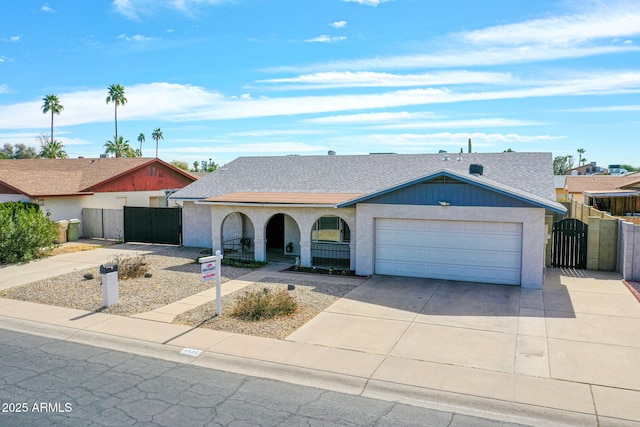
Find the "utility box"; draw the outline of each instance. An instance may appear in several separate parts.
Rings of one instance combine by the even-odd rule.
[[[60,220],[62,221],[56,221],[57,231],[57,236],[56,243],[66,243],[67,241],[67,231],[69,222],[65,220]]]
[[[102,282],[103,306],[107,307],[114,304],[118,303],[119,299],[118,282],[118,264],[110,263],[108,264],[104,264],[100,266],[100,271]]]
[[[70,219],[68,222],[68,226],[67,237],[68,241],[77,241],[79,236],[79,230],[81,221],[78,219]]]

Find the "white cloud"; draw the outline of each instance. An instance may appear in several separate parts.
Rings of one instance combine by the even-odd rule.
[[[342,28],[346,27],[347,23],[348,22],[343,20],[341,21],[337,21],[330,24],[333,28]]]
[[[113,0],[113,6],[116,12],[132,20],[139,20],[141,14],[147,14],[159,7],[170,9],[177,10],[187,15],[195,16],[197,7],[231,2],[235,0]]]
[[[284,89],[317,89],[347,87],[402,87],[477,83],[488,84],[505,84],[514,83],[514,77],[509,73],[487,72],[453,71],[415,74],[397,74],[361,71],[357,72],[350,72],[328,72],[300,75],[295,77],[260,80],[256,83],[285,84]]]
[[[261,138],[267,137],[287,135],[314,135],[326,133],[326,131],[322,130],[298,129],[288,129],[284,130],[261,130],[240,132],[236,132],[228,134],[227,136],[236,137],[249,137],[254,138],[258,137]]]
[[[302,66],[277,68],[276,71],[310,72],[335,71],[379,70],[421,68],[443,68],[481,66],[550,61],[610,54],[640,52],[632,43],[612,43],[615,38],[629,38],[640,35],[640,2],[629,2],[614,1],[596,3],[597,7],[586,13],[541,19],[535,19],[507,25],[492,26],[483,29],[452,34],[446,37],[437,45],[428,44],[424,51],[393,56],[364,58],[355,60],[333,61]]]
[[[428,112],[404,112],[391,112],[369,113],[342,115],[338,115],[325,117],[306,119],[305,122],[313,123],[334,124],[365,124],[396,121],[422,120],[435,118],[435,114]]]
[[[41,8],[41,11],[49,13],[55,12],[55,10],[53,9],[45,3]]]
[[[145,42],[153,40],[153,38],[144,36],[139,34],[133,35],[134,36],[129,36],[125,34],[121,34],[116,38],[125,40],[129,42]]]
[[[201,158],[203,154],[208,153],[216,154],[221,153],[241,153],[245,154],[266,153],[287,153],[315,152],[319,150],[327,150],[327,147],[323,145],[316,146],[303,143],[291,142],[268,142],[270,143],[236,144],[225,145],[207,146],[180,147],[172,148],[167,148],[163,150],[167,152],[186,153],[197,153]]]
[[[640,111],[640,105],[620,105],[616,106],[612,106],[590,107],[580,108],[559,110],[557,111],[566,112],[629,112]]]
[[[353,2],[368,6],[376,7],[381,4],[386,2],[389,0],[342,0],[345,2]]]
[[[0,94],[6,93],[10,93],[9,86],[5,84],[0,84]],[[0,62],[2,62],[1,59]]]
[[[305,42],[326,43],[333,43],[345,40],[347,36],[335,36],[322,35],[310,39],[306,39]]]
[[[617,37],[626,37],[640,34],[640,4],[636,2],[608,2],[605,7],[597,6],[591,13],[536,19],[519,23],[497,26],[459,34],[462,39],[475,45],[512,45],[539,44],[561,46],[568,45],[601,39],[611,39]]]
[[[623,43],[623,45],[629,45],[633,44],[633,41],[631,40],[625,40]]]
[[[547,82],[539,82],[534,86],[512,88],[507,90],[478,91],[423,88],[389,91],[370,94],[339,94],[319,96],[290,96],[271,98],[233,98],[196,86],[166,83],[141,84],[125,87],[128,103],[119,109],[119,121],[150,119],[174,122],[189,122],[207,120],[222,120],[356,111],[461,102],[539,97],[617,94],[624,93],[640,93],[640,72],[622,71],[582,76]],[[57,94],[66,110],[56,119],[56,126],[67,126],[90,123],[110,122],[113,118],[113,106],[105,104],[106,88]],[[0,106],[0,129],[23,129],[46,128],[49,119],[41,113],[41,99],[32,101]]]
[[[4,62],[6,61],[6,57],[0,56],[0,63]]]
[[[21,37],[23,36],[19,35],[16,35],[18,36],[11,36],[9,39],[10,42],[17,42],[21,41]]]
[[[372,128],[381,129],[424,129],[455,128],[475,128],[498,127],[516,127],[540,125],[544,123],[516,119],[494,118],[489,118],[487,119],[446,120],[444,121],[430,121],[407,123],[399,123],[375,126]]]

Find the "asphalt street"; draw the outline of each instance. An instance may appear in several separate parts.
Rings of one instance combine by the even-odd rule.
[[[497,421],[366,398],[197,367],[44,337],[0,329],[0,426],[35,426],[52,425],[75,426],[115,426],[138,425],[180,426],[300,426],[510,426],[517,425]]]

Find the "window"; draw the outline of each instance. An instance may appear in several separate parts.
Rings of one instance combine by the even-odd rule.
[[[344,220],[336,216],[323,216],[316,221],[312,230],[311,240],[315,242],[325,242],[346,243],[350,242],[350,229]]]

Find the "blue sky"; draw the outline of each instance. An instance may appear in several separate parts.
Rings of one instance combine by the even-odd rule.
[[[118,109],[118,131],[138,149],[137,135],[145,132],[144,156],[155,156],[154,127],[163,129],[158,156],[164,160],[212,160],[220,164],[248,155],[326,154],[329,149],[343,155],[376,152],[423,153],[466,150],[468,137],[473,140],[473,151],[549,151],[556,155],[575,155],[578,148],[586,149],[584,157],[601,165],[624,163],[640,166],[640,2],[608,0],[479,0],[116,0],[68,1],[6,0],[0,6],[0,145],[22,143],[39,147],[38,135],[49,135],[50,116],[41,112],[42,97],[56,93],[65,109],[55,120],[55,137],[63,143],[70,157],[97,157],[114,134],[114,105],[105,103],[108,85],[118,83],[125,87],[128,103]]]

